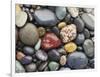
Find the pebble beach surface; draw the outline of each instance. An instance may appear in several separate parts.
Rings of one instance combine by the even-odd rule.
[[[16,13],[15,18],[15,22],[16,30],[15,28],[16,36],[16,53],[15,69],[16,73],[33,72],[53,71],[65,71],[69,70],[86,69],[93,69],[95,61],[94,60],[94,36],[94,9],[92,8],[86,8],[72,7],[52,6],[41,6],[37,5],[21,4],[16,4],[16,8],[15,13]]]

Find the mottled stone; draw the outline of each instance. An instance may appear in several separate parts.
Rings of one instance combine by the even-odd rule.
[[[44,36],[46,32],[45,28],[41,27],[40,28],[39,26],[38,31],[40,37]]]
[[[60,65],[62,65],[62,66],[66,64],[67,60],[67,57],[64,55],[63,54],[60,58]]]

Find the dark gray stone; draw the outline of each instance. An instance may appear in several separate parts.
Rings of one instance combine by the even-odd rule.
[[[85,38],[88,39],[90,38],[90,33],[88,29],[84,29],[83,33],[84,33]]]

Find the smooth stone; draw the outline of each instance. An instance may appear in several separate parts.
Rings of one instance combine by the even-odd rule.
[[[40,38],[35,46],[35,50],[39,50],[41,46],[41,40]]]
[[[66,64],[67,60],[67,59],[66,55],[62,55],[60,58],[60,65],[64,66]]]
[[[49,58],[48,57],[47,53],[42,50],[38,50],[36,53],[36,57],[40,60],[45,61]]]
[[[35,63],[31,63],[31,64],[25,66],[26,71],[29,72],[35,72],[37,68],[36,64]]]
[[[39,71],[43,71],[47,66],[48,62],[43,62],[39,65],[38,69]]]
[[[32,47],[26,46],[23,48],[23,52],[27,55],[33,55],[35,51],[34,50]]]
[[[21,51],[17,51],[16,55],[16,59],[20,61],[24,56],[25,58],[25,56]]]
[[[63,43],[67,43],[75,39],[77,35],[76,25],[72,24],[71,24],[69,25],[68,25],[65,27],[61,29],[60,35]]]
[[[92,40],[88,39],[86,41],[85,39],[83,46],[85,54],[89,57],[93,57],[94,55],[94,45]]]
[[[87,13],[90,13],[95,10],[92,8],[84,8],[83,10]]]
[[[40,37],[44,36],[46,32],[45,28],[41,27],[40,28],[39,26],[38,31]]]
[[[94,30],[94,18],[89,15],[90,14],[85,13],[81,15],[81,17],[86,25],[85,26],[90,30]]]
[[[64,19],[67,13],[66,12],[66,8],[64,7],[56,7],[55,12],[58,19],[60,20]]]
[[[55,34],[51,32],[47,32],[43,38],[42,37],[42,41],[41,45],[42,49],[49,50],[47,49],[57,48],[61,45],[61,41]]]
[[[21,28],[19,32],[19,36],[21,41],[25,44],[28,45],[32,45],[36,44],[39,38],[39,35],[37,29],[34,24],[28,23],[24,26],[26,27]]]
[[[82,51],[83,49],[83,47],[79,46],[77,48],[78,51]]]
[[[75,18],[76,17],[79,15],[79,9],[75,7],[68,7],[67,9],[71,16]]]
[[[83,21],[80,17],[76,17],[78,18],[75,18],[74,23],[76,26],[78,32],[82,32],[84,30],[84,26],[85,26]]]
[[[24,73],[25,71],[24,67],[20,64],[20,62],[16,60],[15,63],[15,72],[18,73]]]
[[[77,48],[77,46],[74,42],[70,42],[64,45],[64,50],[65,48],[66,52],[70,53],[74,52]]]
[[[48,51],[48,56],[49,60],[54,61],[59,61],[60,60],[60,56],[59,52],[55,49],[51,49],[53,50]]]
[[[61,22],[58,24],[58,28],[61,29],[66,26],[66,23],[65,22]]]
[[[68,13],[65,17],[65,21],[66,23],[70,23],[71,19],[71,15],[69,14]]]
[[[31,63],[32,61],[32,57],[30,56],[26,56],[24,57],[19,61],[24,65],[26,65]]]
[[[35,11],[34,15],[35,19],[38,23],[39,24],[43,26],[48,27],[55,26],[57,23],[58,22],[56,16],[55,15],[51,10],[47,9],[38,9],[40,10],[35,10]]]
[[[64,48],[59,48],[57,51],[61,54],[66,55],[67,54]]]
[[[59,69],[61,70],[59,71],[62,71],[71,70],[71,69],[67,67],[68,68],[63,67]]]
[[[16,20],[15,23],[17,27],[23,27],[25,24],[27,20],[28,16],[26,12],[22,11],[18,13],[17,12],[15,19]]]
[[[48,66],[51,72],[52,71],[57,71],[59,68],[59,64],[57,62],[51,61]]]
[[[88,60],[85,54],[81,52],[74,52],[70,54],[69,53],[67,62],[69,66],[70,67],[76,69],[81,69],[86,67],[88,63]]]
[[[59,34],[60,32],[58,28],[58,27],[54,27],[50,30],[57,35],[59,38]]]
[[[88,39],[90,38],[90,33],[88,29],[84,29],[83,33],[84,33],[85,38]]]
[[[85,39],[85,37],[83,33],[79,33],[81,34],[78,34],[75,40],[75,43],[78,45],[80,45],[84,43]]]
[[[21,9],[19,4],[16,4],[15,8],[15,12],[17,15],[20,11],[21,13]]]

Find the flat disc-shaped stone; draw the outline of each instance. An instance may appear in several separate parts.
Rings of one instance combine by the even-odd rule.
[[[16,14],[15,23],[17,26],[18,27],[23,27],[26,22],[28,17],[26,12],[20,11],[22,12],[19,12]]]
[[[28,23],[24,26],[26,27],[21,28],[19,32],[19,36],[21,41],[25,44],[29,45],[33,45],[38,41],[39,37],[37,29],[38,28],[34,27],[36,26],[30,23]]]

